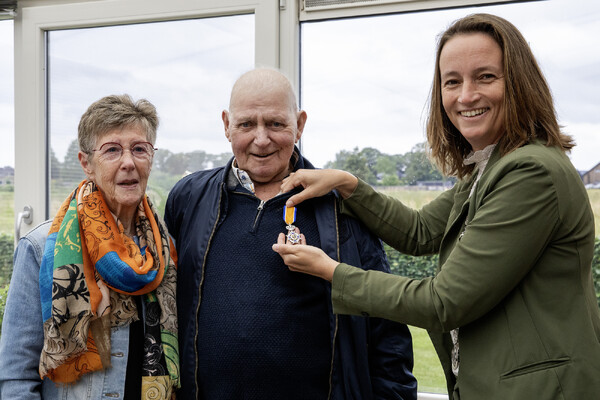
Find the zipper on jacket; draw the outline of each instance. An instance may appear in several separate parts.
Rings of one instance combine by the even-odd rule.
[[[194,323],[195,329],[194,341],[195,371],[194,375],[195,393],[197,398],[199,393],[198,374],[198,366],[199,362],[198,357],[198,349],[197,344],[199,332],[198,325],[198,319],[202,298],[202,290],[206,261],[209,249],[220,219],[221,207],[223,192],[223,187],[224,183],[222,183],[219,191],[218,210],[216,220],[211,232],[203,258],[201,269],[201,276],[198,288],[198,301]]]
[[[253,231],[256,230],[256,227],[260,216],[264,208],[265,201],[261,199],[259,204],[257,208],[257,212],[254,220],[253,227]]]
[[[264,208],[265,203],[270,200],[265,201],[265,200],[260,199],[259,198],[260,202],[257,208],[257,211],[253,222],[252,229],[253,231],[256,230],[256,226]],[[237,194],[249,197],[258,199],[254,194],[252,194],[244,192],[234,192]]]
[[[332,353],[330,370],[329,383],[329,387],[328,400],[332,400],[331,399],[333,391],[333,373],[335,354],[335,345],[337,336],[338,328],[338,316],[334,314],[335,320],[335,325],[333,339]]]
[[[331,399],[333,392],[333,374],[335,355],[336,342],[338,329],[338,325],[339,321],[338,319],[338,315],[334,314],[335,320],[335,325],[332,343],[332,350],[330,371],[329,382],[329,389],[328,400],[332,400]],[[341,263],[340,251],[338,217],[338,209],[337,211],[335,196],[333,199],[333,205],[334,217],[336,233],[336,253],[337,261]]]

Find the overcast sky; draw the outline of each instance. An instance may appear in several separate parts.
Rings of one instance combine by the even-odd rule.
[[[529,42],[553,91],[559,120],[566,132],[574,136],[578,144],[570,155],[574,165],[581,170],[588,170],[600,162],[600,2],[593,0],[551,0],[536,2],[418,13],[372,18],[352,19],[306,24],[303,28],[303,103],[309,114],[309,134],[305,134],[305,154],[324,154],[324,161],[328,150],[346,142],[347,148],[378,147],[388,153],[405,153],[416,143],[424,140],[424,113],[433,74],[436,38],[452,21],[474,12],[487,12],[504,17],[517,26]]]
[[[577,169],[588,170],[600,161],[600,5],[595,0],[550,0],[529,3],[302,24],[302,104],[309,116],[303,139],[303,151],[318,167],[334,158],[337,151],[373,146],[388,154],[406,153],[417,143],[424,141],[423,115],[432,78],[436,36],[453,20],[473,12],[490,12],[507,18],[519,28],[529,42],[553,90],[560,121],[566,132],[574,136],[578,144],[570,156]],[[219,153],[230,149],[224,137],[220,114],[227,105],[230,88],[236,78],[252,66],[254,50],[254,21],[252,15],[220,18],[54,32],[50,33],[51,119],[51,146],[61,160],[70,141],[75,138],[79,117],[91,102],[107,94],[128,92],[135,97],[146,97],[156,105],[161,118],[157,146],[176,152],[196,150]],[[0,21],[0,137],[4,145],[0,147],[0,165],[14,165],[14,138],[12,21]]]
[[[14,167],[14,83],[13,78],[14,74],[13,37],[13,24],[12,20],[0,20],[0,142],[3,144],[0,147],[0,167],[9,165]]]

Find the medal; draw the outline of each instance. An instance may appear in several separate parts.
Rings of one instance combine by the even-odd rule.
[[[286,228],[288,231],[287,235],[287,239],[291,244],[296,244],[300,242],[300,234],[295,231],[296,227],[292,224],[296,221],[296,211],[295,207],[283,207],[283,219],[286,224]]]

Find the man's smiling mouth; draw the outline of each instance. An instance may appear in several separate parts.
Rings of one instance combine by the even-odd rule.
[[[266,158],[276,153],[274,152],[266,154],[259,154],[253,153],[252,155],[258,158]]]

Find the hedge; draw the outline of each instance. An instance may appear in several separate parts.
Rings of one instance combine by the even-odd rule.
[[[0,288],[8,284],[10,277],[12,273],[13,255],[14,251],[14,236],[2,233],[0,235]]]
[[[403,254],[390,247],[386,243],[384,245],[392,273],[413,278],[420,279],[434,275],[437,267],[439,257],[437,255],[417,257]],[[596,238],[594,249],[594,254],[592,262],[592,273],[597,300],[600,307],[600,238]]]
[[[0,234],[0,335],[1,333],[1,327],[8,290],[10,277],[12,273],[13,256],[14,250],[14,238],[12,235]]]

